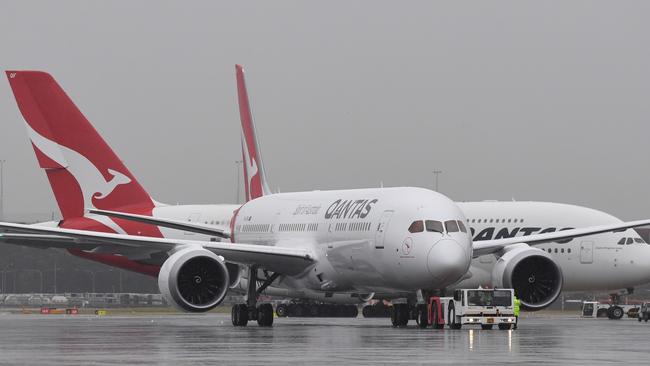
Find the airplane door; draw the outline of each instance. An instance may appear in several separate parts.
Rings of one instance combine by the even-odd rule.
[[[394,212],[393,210],[388,210],[383,212],[379,220],[376,233],[375,240],[375,249],[384,249],[384,242],[386,229],[388,228],[389,222]]]
[[[594,242],[592,241],[582,241],[580,247],[580,263],[586,264],[590,264],[593,263],[593,246]]]

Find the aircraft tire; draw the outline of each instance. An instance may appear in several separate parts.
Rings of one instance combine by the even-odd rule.
[[[288,314],[288,306],[285,304],[279,304],[276,308],[276,313],[278,317],[286,317]]]
[[[462,324],[456,322],[455,313],[455,307],[453,302],[449,302],[448,312],[448,316],[449,328],[452,329],[456,330],[461,329],[462,325]]]
[[[417,306],[417,311],[416,322],[419,327],[420,328],[424,329],[425,328],[429,325],[428,322],[428,313],[427,306],[424,304],[420,304],[418,305]]]
[[[408,323],[408,319],[409,311],[408,304],[394,304],[391,308],[391,322],[394,327],[405,327]]]
[[[273,322],[273,306],[269,303],[264,303],[259,306],[257,310],[258,310],[258,314],[257,321],[259,326],[268,327],[272,326]]]
[[[234,326],[246,326],[248,322],[248,310],[246,304],[234,304],[231,310],[231,316],[232,322]]]

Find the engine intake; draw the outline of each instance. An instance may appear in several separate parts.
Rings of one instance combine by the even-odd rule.
[[[560,294],[563,284],[563,276],[560,266],[544,251],[525,244],[518,244],[506,248],[504,253],[497,262],[492,273],[492,282],[495,287],[513,288],[517,297],[520,299],[522,308],[529,310],[541,310],[552,304]]]
[[[175,253],[166,260],[161,268],[158,278],[159,289],[168,302],[172,303],[181,310],[191,312],[205,312],[211,310],[222,302],[230,284],[229,272],[223,259],[210,251],[200,248],[186,248]]]

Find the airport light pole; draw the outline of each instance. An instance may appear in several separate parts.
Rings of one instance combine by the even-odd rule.
[[[438,192],[439,192],[439,175],[443,172],[440,170],[434,170],[433,173],[435,177],[435,191]]]

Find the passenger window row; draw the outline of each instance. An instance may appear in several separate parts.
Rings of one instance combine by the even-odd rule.
[[[434,232],[443,233],[446,231],[447,233],[458,232],[460,231],[464,233],[468,233],[466,227],[462,221],[456,220],[449,220],[444,222],[444,229],[442,221],[430,220],[416,220],[409,226],[408,231],[411,233],[415,233],[424,232],[425,228],[427,232]]]
[[[504,218],[500,219],[496,219],[490,218],[492,219],[483,218],[485,219],[468,219],[469,224],[470,223],[523,223],[525,219],[510,219],[512,218],[506,219]]]
[[[349,223],[337,223],[334,228],[334,231],[370,231],[371,227],[371,223],[369,222],[353,222]]]
[[[245,225],[240,225],[240,231],[243,232],[269,232],[270,230],[270,224],[243,224]]]
[[[278,228],[278,230],[282,232],[291,231],[296,231],[294,232],[301,231],[305,231],[307,224],[301,223],[296,223],[292,224],[280,224]]]

